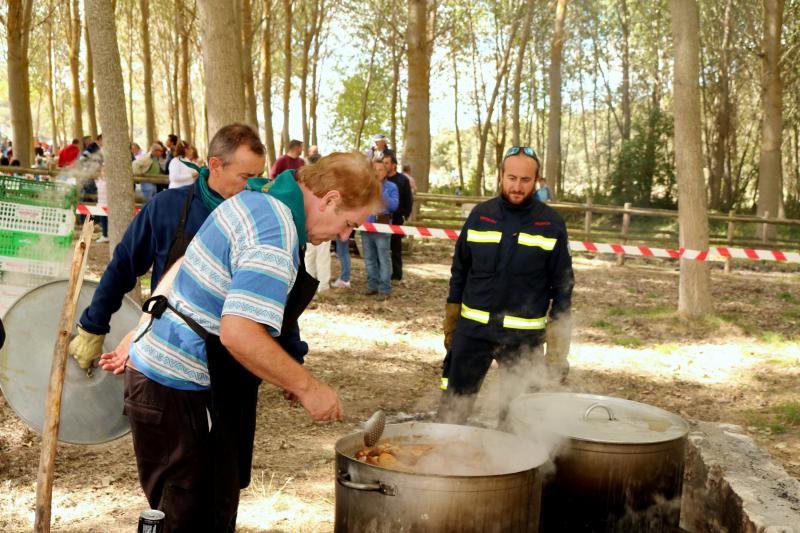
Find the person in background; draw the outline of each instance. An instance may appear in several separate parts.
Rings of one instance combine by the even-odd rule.
[[[380,133],[372,136],[371,138],[372,144],[371,148],[367,150],[365,154],[370,161],[374,161],[375,158],[381,159],[388,155],[394,155],[394,151],[388,147],[388,142],[386,136]]]
[[[192,148],[184,141],[179,141],[175,148],[175,154],[169,164],[169,188],[176,188],[192,184],[197,176],[198,172],[184,163],[188,162],[192,162],[190,158],[192,154]]]
[[[402,167],[402,172],[408,179],[412,190],[412,194],[416,195],[417,191],[417,186],[415,178],[410,174],[411,170],[411,164],[403,164]]]
[[[161,143],[156,142],[152,144],[150,148],[149,157],[145,157],[135,160],[132,164],[132,168],[134,175],[161,175],[160,160],[165,149]],[[151,200],[155,196],[157,192],[156,184],[152,183],[142,182],[139,187],[146,202]]]
[[[569,369],[568,356],[571,328],[570,312],[574,278],[565,222],[555,210],[534,198],[534,187],[540,164],[538,157],[532,148],[514,146],[507,151],[500,168],[500,195],[473,207],[457,240],[451,270],[450,288],[445,307],[444,332],[446,353],[441,381],[442,396],[438,414],[439,422],[461,424],[466,422],[486,374],[495,359],[500,366],[499,381],[502,385],[501,422],[511,400],[529,385],[521,377],[534,378],[541,367],[549,378],[565,380]]]
[[[95,183],[97,191],[97,207],[102,208],[108,208],[107,197],[107,183],[105,173],[105,171],[101,168],[99,176],[95,179]],[[108,235],[108,216],[95,216],[101,227],[101,236],[95,241],[98,243],[105,243],[109,242]]]
[[[79,145],[80,141],[76,138],[74,138],[71,143],[65,146],[59,151],[57,164],[58,168],[65,168],[70,166],[76,162],[81,152]]]
[[[308,243],[305,252],[305,265],[308,273],[319,281],[317,292],[321,293],[330,289],[331,265],[330,241],[324,241],[319,244]],[[311,146],[308,151],[309,164],[313,164],[320,160],[321,156],[318,151],[316,146]]]
[[[361,231],[363,252],[367,277],[367,296],[377,295],[378,299],[382,301],[388,299],[391,291],[391,280],[392,268],[390,252],[390,234],[384,233]],[[383,205],[377,214],[373,214],[368,217],[367,222],[374,223],[389,224],[393,213],[399,205],[399,192],[396,185],[386,179],[386,167],[383,161],[383,156],[376,156],[373,160],[373,168],[379,180],[382,184],[382,193]]]
[[[306,155],[307,162],[311,164],[316,163],[321,157],[318,147],[315,145],[313,145],[308,148]]]
[[[303,149],[303,142],[295,139],[290,141],[286,153],[277,159],[271,168],[269,176],[273,179],[278,175],[286,170],[296,170],[302,167],[306,163],[301,156]]]
[[[387,171],[387,180],[392,182],[397,186],[399,193],[399,203],[398,208],[392,213],[391,223],[395,225],[402,225],[412,212],[413,202],[413,196],[409,179],[403,174],[397,172],[397,159],[393,153],[384,155],[383,161]],[[392,272],[391,279],[398,281],[402,280],[402,243],[403,235],[391,234],[390,246],[391,250]]]
[[[537,180],[537,189],[535,195],[536,199],[542,202],[550,202],[553,198],[550,190],[548,186],[544,177],[538,175]]]
[[[138,143],[133,142],[130,146],[131,154],[131,161],[137,160],[147,156],[148,154],[144,152]]]

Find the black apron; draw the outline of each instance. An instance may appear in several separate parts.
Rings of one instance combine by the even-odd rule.
[[[170,245],[162,274],[162,276],[166,273],[175,262],[184,255],[193,236],[187,236],[185,232],[185,226],[193,199],[194,191],[194,185],[189,190],[173,239]]]
[[[167,308],[171,310],[205,341],[211,389],[209,411],[211,422],[209,456],[211,463],[209,467],[212,481],[213,523],[212,531],[233,531],[240,490],[248,486],[250,481],[256,418],[257,395],[261,379],[251,373],[234,358],[221,343],[219,336],[211,334],[191,318],[178,311],[170,304],[164,295],[152,297],[143,303],[142,310],[157,320]],[[300,316],[313,298],[320,282],[309,275],[305,268],[303,252],[301,248],[298,274],[284,309],[282,333],[294,328]],[[274,340],[281,344],[283,333]]]

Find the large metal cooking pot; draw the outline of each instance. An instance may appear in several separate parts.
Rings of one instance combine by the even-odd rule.
[[[445,445],[451,447],[467,445],[486,451],[488,475],[449,475],[401,472],[361,462],[354,458],[355,453],[364,446],[361,432],[344,437],[336,443],[336,495],[335,528],[336,533],[469,532],[538,532],[542,476],[538,468],[547,461],[546,452],[532,453],[533,444],[517,436],[487,429],[453,425],[412,422],[386,426],[382,440]]]
[[[515,433],[540,441],[546,441],[551,448],[556,468],[554,478],[545,480],[542,501],[542,532],[577,531],[646,531],[650,532],[671,531],[678,527],[686,440],[688,426],[682,418],[661,409],[641,403],[605,396],[565,393],[541,393],[521,396],[512,402],[509,412],[509,420]]]
[[[9,308],[3,319],[7,335],[6,344],[0,352],[0,389],[11,407],[22,420],[39,434],[42,430],[54,347],[58,332],[60,313],[67,291],[67,280],[57,280],[41,285],[24,294]],[[73,358],[69,357],[66,366],[58,437],[58,441],[76,444],[96,444],[110,441],[125,435],[129,430],[128,419],[122,414],[124,377],[95,368],[91,373],[80,368]],[[111,319],[111,332],[104,338],[103,351],[111,351],[131,329],[135,327],[141,314],[139,306],[126,296],[120,309]],[[94,281],[84,280],[76,309],[81,310],[89,305],[98,284]]]

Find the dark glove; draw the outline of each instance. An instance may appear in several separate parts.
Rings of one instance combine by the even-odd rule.
[[[460,316],[461,304],[457,303],[446,303],[445,312],[445,316],[443,321],[444,343],[445,348],[449,350],[451,342],[452,334],[455,329]]]
[[[546,345],[545,360],[548,372],[551,378],[557,379],[562,383],[566,380],[569,370],[568,356],[570,345],[572,324],[570,316],[563,316],[558,319],[549,322],[546,329]]]

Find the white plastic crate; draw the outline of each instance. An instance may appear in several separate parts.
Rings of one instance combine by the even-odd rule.
[[[40,234],[44,235],[65,236],[74,230],[75,221],[74,210],[7,202],[0,202],[0,229]]]
[[[65,262],[44,261],[20,258],[12,257],[0,256],[0,271],[34,275],[37,276],[60,277],[65,277],[69,274],[68,270],[69,264]]]

